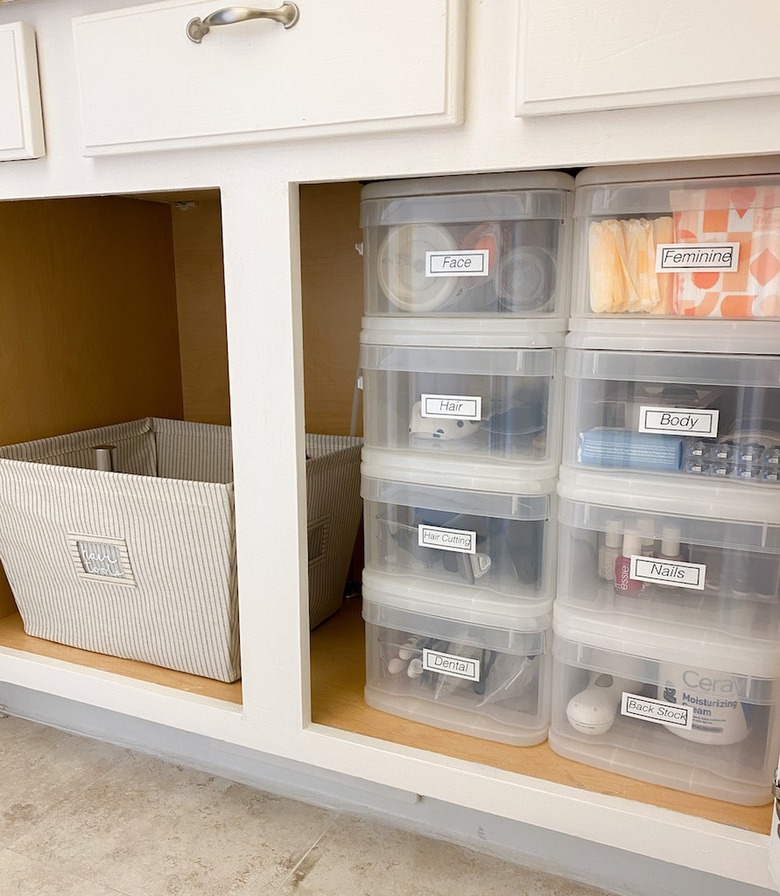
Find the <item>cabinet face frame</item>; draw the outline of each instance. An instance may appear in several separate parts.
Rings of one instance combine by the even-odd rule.
[[[0,26],[0,161],[42,158],[45,152],[43,121],[35,35],[32,27],[21,21]]]

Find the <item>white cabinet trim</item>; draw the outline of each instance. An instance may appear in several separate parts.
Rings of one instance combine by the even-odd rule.
[[[0,161],[40,158],[45,152],[42,111],[37,62],[35,35],[33,28],[21,21],[0,26],[0,71],[3,76],[3,82],[0,86]]]

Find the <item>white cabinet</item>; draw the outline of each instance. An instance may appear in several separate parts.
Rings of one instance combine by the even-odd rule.
[[[44,154],[43,126],[34,30],[20,21],[0,26],[0,160],[13,160],[37,158]]]
[[[81,105],[84,146],[87,155],[186,145],[228,144],[273,139],[431,127],[459,123],[461,117],[463,6],[458,0],[428,0],[424,4],[403,0],[380,0],[368,4],[359,0],[301,0],[298,19],[292,26],[267,19],[250,19],[212,27],[199,44],[188,37],[187,26],[192,19],[208,20],[220,4],[177,0],[76,18],[73,25]],[[241,19],[237,13],[222,18]]]
[[[760,0],[748,0],[736,5],[728,0],[693,0],[684,4],[670,0],[646,4],[625,3],[620,0],[601,0],[597,4],[584,0],[527,0],[521,4],[517,68],[516,114],[520,116],[578,112],[771,95],[780,92],[780,59],[776,51],[776,39],[780,23],[780,6]]]

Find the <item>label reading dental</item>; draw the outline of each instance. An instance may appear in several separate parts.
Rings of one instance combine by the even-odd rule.
[[[480,660],[438,652],[423,648],[423,668],[426,670],[472,681],[480,681]]]
[[[693,726],[693,717],[691,708],[650,698],[623,692],[621,706],[621,715],[646,721],[690,730]]]
[[[489,260],[489,250],[454,251],[426,251],[426,276],[433,277],[453,276],[468,277],[484,276],[488,274]]]
[[[424,525],[418,525],[418,545],[435,549],[466,554],[476,554],[476,532]]]
[[[641,406],[638,431],[646,433],[660,433],[682,435],[693,435],[701,437],[713,437],[718,435],[718,425],[719,411],[714,409],[693,409],[647,406]]]
[[[705,586],[706,565],[689,563],[681,561],[670,561],[656,558],[633,555],[630,559],[630,578],[650,583],[661,584],[669,586],[700,590],[704,590]]]
[[[656,246],[656,272],[733,272],[738,270],[740,242],[723,242],[721,243],[694,243],[660,244]]]
[[[423,418],[453,418],[477,421],[481,420],[481,396],[453,396],[426,394],[421,394],[421,400],[420,413]]]

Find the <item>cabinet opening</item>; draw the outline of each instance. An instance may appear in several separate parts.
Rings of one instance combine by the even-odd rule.
[[[417,720],[404,718],[370,707],[363,698],[366,679],[366,627],[363,620],[359,582],[363,566],[362,534],[358,536],[349,577],[357,584],[339,610],[313,629],[310,636],[311,720],[315,724],[500,769],[593,792],[612,795],[765,834],[771,823],[771,806],[746,807],[670,789],[601,770],[556,755],[546,742],[532,746],[513,746],[441,729]],[[302,280],[305,421],[307,431],[361,434],[362,409],[355,413],[355,395],[363,301],[363,260],[356,249],[364,237],[359,227],[361,183],[302,184],[299,189]]]
[[[7,446],[151,418],[225,425],[230,423],[220,196],[216,189],[194,193],[93,196],[0,202],[2,310],[2,351],[0,357],[6,399],[0,412],[0,445]],[[7,576],[0,581],[0,645],[238,703],[241,699],[240,681],[229,683],[134,659],[70,646],[60,641],[26,634]]]

